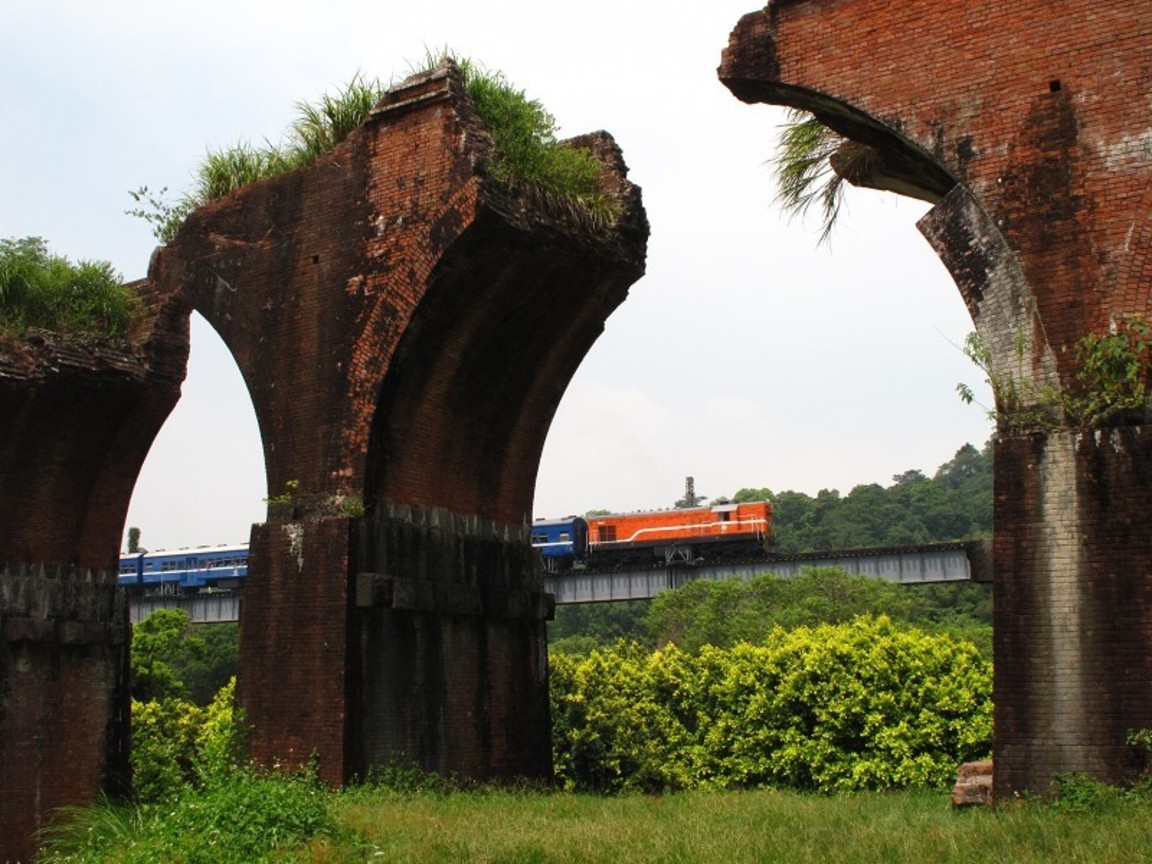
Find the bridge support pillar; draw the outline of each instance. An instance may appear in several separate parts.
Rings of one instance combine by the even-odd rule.
[[[0,564],[0,791],[0,861],[31,860],[36,847],[34,834],[50,818],[53,810],[64,805],[90,803],[102,789],[114,795],[127,791],[128,700],[125,634],[127,622],[123,596],[116,591],[116,573],[50,565]]]
[[[436,508],[424,508],[379,500],[364,518],[329,517],[254,525],[242,614],[241,665],[238,699],[252,732],[250,752],[259,762],[292,767],[316,757],[321,779],[334,786],[396,764],[480,779],[544,778],[552,775],[545,627],[554,607],[551,596],[544,593],[526,530]]]
[[[365,519],[359,559],[365,568],[358,574],[356,621],[359,637],[361,744],[366,771],[399,763],[447,774],[454,772],[480,779],[546,778],[551,776],[551,743],[544,622],[553,612],[552,598],[544,593],[525,528],[504,526],[481,518],[460,516],[445,509],[401,505],[378,499],[373,515]]]
[[[1137,754],[1125,742],[1128,731],[1152,725],[1152,426],[1099,429],[1000,438],[996,445],[994,570],[995,574],[995,787],[999,798],[1024,790],[1047,794],[1054,774],[1081,771],[1107,781],[1123,781],[1138,767]]]
[[[348,689],[350,545],[355,521],[345,517],[325,517],[296,522],[270,522],[253,526],[249,552],[249,570],[241,612],[240,672],[237,699],[250,730],[249,753],[263,765],[300,766],[316,758],[321,780],[339,786],[355,772],[355,752],[350,750]]]

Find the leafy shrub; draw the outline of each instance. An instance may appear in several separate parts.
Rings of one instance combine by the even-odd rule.
[[[163,805],[127,806],[104,802],[94,807],[72,809],[63,814],[63,820],[45,832],[46,845],[37,860],[49,864],[81,864],[114,861],[124,864],[151,864],[158,861],[178,861],[187,864],[242,864],[270,860],[270,854],[281,848],[295,846],[334,829],[326,792],[309,772],[290,776],[274,776],[248,770],[230,773],[227,778],[199,790],[188,788],[179,798],[165,801]]]
[[[31,327],[66,333],[93,333],[117,337],[125,334],[140,311],[139,299],[128,289],[108,262],[82,261],[74,265],[64,257],[50,254],[44,240],[36,237],[0,239],[0,331],[18,334]]]
[[[1152,415],[1152,325],[1140,315],[1112,322],[1109,332],[1104,335],[1088,333],[1072,346],[1076,362],[1076,375],[1072,381],[1053,386],[1018,388],[1017,378],[1027,379],[1022,369],[1017,369],[1014,377],[1005,370],[992,368],[992,353],[976,332],[969,333],[963,351],[983,373],[995,396],[996,408],[987,413],[1001,431],[1018,432],[1040,429],[1098,427],[1128,423],[1146,423]],[[1022,367],[1031,356],[1030,346],[1018,337],[1016,346],[1017,364]],[[956,388],[964,402],[973,402],[972,389],[961,383]]]
[[[688,788],[694,785],[691,773],[695,743],[693,689],[697,683],[692,657],[672,646],[662,652],[649,652],[634,643],[620,643],[615,649],[595,650],[583,659],[570,654],[550,657],[554,760],[556,774],[568,788],[611,792],[637,790],[649,792]]]
[[[196,740],[203,722],[203,710],[191,703],[176,697],[144,702],[132,701],[132,747],[130,755],[137,798],[143,802],[160,802],[178,797],[195,779]]]
[[[262,775],[251,770],[231,774],[227,781],[209,785],[204,791],[187,796],[166,818],[166,832],[177,837],[183,861],[210,864],[226,861],[245,862],[260,860],[267,853],[279,847],[300,843],[332,827],[325,791],[309,773],[284,777]]]
[[[202,708],[182,699],[172,698],[132,703],[133,743],[131,757],[137,799],[142,802],[161,802],[179,797],[190,787],[206,788],[231,776],[239,763],[242,747],[242,719],[234,709],[235,678],[219,692],[209,707]]]
[[[558,777],[570,789],[618,791],[709,787],[784,786],[822,791],[944,785],[953,780],[957,764],[987,755],[991,746],[991,668],[972,646],[918,631],[897,629],[888,618],[862,617],[848,623],[773,630],[761,644],[741,643],[729,649],[706,646],[693,655],[672,646],[651,654],[632,644],[590,653],[586,658],[559,655],[551,657],[554,758]]]

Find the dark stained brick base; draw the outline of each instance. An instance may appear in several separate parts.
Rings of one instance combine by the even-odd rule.
[[[1152,726],[1152,427],[1128,427],[1001,439],[996,445],[995,568],[995,700],[997,797],[1024,790],[1047,794],[1052,775],[1064,772],[1086,772],[1113,782],[1128,780],[1139,766],[1136,753],[1124,743],[1128,731]]]

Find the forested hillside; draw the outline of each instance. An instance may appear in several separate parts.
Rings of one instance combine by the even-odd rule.
[[[861,613],[883,614],[932,632],[943,632],[972,641],[986,658],[991,656],[991,586],[969,584],[906,586],[850,578],[842,579],[826,572],[786,585],[781,580],[759,579],[746,583],[694,583],[650,601],[559,607],[548,632],[551,650],[578,654],[626,638],[654,647],[671,641],[690,650],[704,644],[731,645],[742,640],[759,641],[777,624],[786,627],[846,621]],[[843,497],[837,490],[822,490],[814,497],[795,491],[774,492],[769,488],[745,488],[712,502],[767,500],[774,501],[774,523],[779,552],[798,552],[953,541],[992,534],[992,450],[990,441],[981,450],[967,443],[930,477],[915,468],[896,476],[887,488],[874,484],[857,486]]]
[[[916,468],[893,477],[893,483],[886,488],[878,484],[858,485],[843,497],[837,489],[822,490],[814,497],[795,491],[774,492],[769,488],[742,488],[732,496],[732,501],[771,500],[774,504],[774,526],[780,552],[798,552],[953,541],[991,534],[992,526],[992,491],[993,473],[991,441],[979,449],[967,443],[930,478]]]

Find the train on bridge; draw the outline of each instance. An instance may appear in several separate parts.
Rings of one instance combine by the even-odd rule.
[[[134,552],[121,555],[118,576],[119,585],[135,593],[158,594],[194,594],[206,589],[217,590],[237,590],[241,588],[247,575],[248,563],[248,544],[204,546],[189,549]]]
[[[773,543],[771,502],[761,501],[654,511],[535,520],[531,528],[531,543],[539,552],[546,572],[561,573],[574,569],[600,569],[661,564],[692,563],[702,560],[713,561],[752,556],[762,556],[770,551]]]
[[[545,572],[555,574],[584,569],[598,569],[725,560],[763,554],[770,550],[772,539],[772,504],[764,501],[667,510],[535,520],[530,529],[531,545],[538,550]],[[248,571],[248,543],[174,550],[142,551],[120,556],[119,584],[137,594],[195,594],[205,590],[236,590],[242,587]]]

